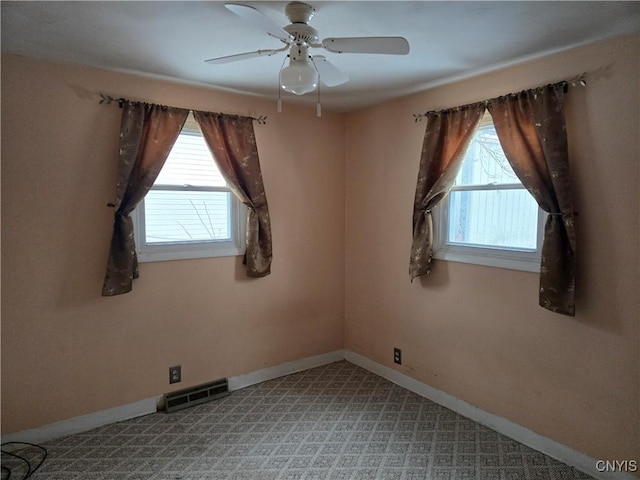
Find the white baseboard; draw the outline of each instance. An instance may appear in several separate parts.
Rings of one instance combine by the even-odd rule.
[[[260,370],[247,374],[228,378],[229,391],[233,391],[259,383],[276,378],[335,362],[345,359],[345,350],[339,350],[306,358],[279,365],[264,368]]]
[[[418,381],[391,368],[382,365],[347,349],[344,354],[346,360],[384,378],[417,394],[429,399],[474,421],[490,428],[523,444],[601,480],[637,480],[637,477],[621,472],[601,472],[597,470],[596,465],[597,460],[583,453],[538,434],[504,418],[485,411],[444,392]]]
[[[37,444],[45,443],[55,439],[74,434],[85,432],[98,427],[157,412],[157,405],[162,396],[139,401],[129,404],[73,418],[31,429],[5,435],[2,435],[1,443],[14,442],[25,442]],[[345,359],[344,349],[332,352],[305,358],[276,366],[268,367],[248,374],[228,378],[229,391],[237,390],[254,384]]]
[[[104,425],[121,421],[145,415],[156,412],[158,398],[154,397],[125,405],[57,422],[39,427],[10,434],[2,435],[2,443],[13,442],[25,442],[38,444],[47,442],[57,438],[87,431]]]
[[[534,432],[504,418],[490,413],[401,373],[349,350],[338,350],[323,354],[269,367],[250,373],[228,378],[229,391],[233,391],[276,378],[345,359],[350,362],[424,397],[534,449],[576,468],[600,480],[637,480],[639,478],[626,473],[614,472],[601,472],[596,469],[596,459]],[[83,432],[102,426],[155,412],[159,397],[155,397],[118,407],[62,421],[36,428],[2,436],[2,443],[15,442],[44,443],[60,437]]]

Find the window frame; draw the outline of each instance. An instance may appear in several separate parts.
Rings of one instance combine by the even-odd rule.
[[[450,193],[456,191],[487,191],[516,190],[527,189],[521,184],[490,184],[483,185],[468,185],[454,186],[441,202],[432,210],[434,230],[433,258],[442,260],[532,272],[539,272],[544,231],[547,214],[538,205],[536,248],[531,250],[497,246],[493,247],[449,242],[448,237],[449,231]],[[488,111],[477,129],[494,124]]]
[[[131,214],[134,227],[134,236],[138,259],[141,263],[163,261],[234,256],[243,256],[246,248],[246,234],[247,208],[237,197],[228,186],[224,187],[183,185],[154,185],[150,190],[165,191],[188,191],[227,192],[230,198],[229,209],[230,239],[220,240],[165,242],[146,243],[145,198],[141,201]],[[180,134],[195,135],[203,136],[197,124],[190,114]],[[215,162],[213,155],[211,161]]]

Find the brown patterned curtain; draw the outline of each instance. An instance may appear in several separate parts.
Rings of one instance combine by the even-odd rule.
[[[269,211],[260,166],[252,118],[205,112],[193,111],[194,116],[200,127],[204,137],[222,174],[234,193],[248,208],[246,248],[244,263],[247,267],[247,275],[251,277],[262,277],[270,274],[270,267],[272,259],[272,244]]]
[[[138,265],[133,232],[133,226],[130,214],[144,197],[152,186],[167,158],[183,126],[189,112],[188,110],[123,100],[123,110],[121,122],[119,150],[119,162],[115,201],[112,205],[115,209],[114,226],[108,263],[102,291],[102,296],[112,296],[126,293],[132,290],[132,280],[138,277]]]
[[[411,279],[430,273],[433,247],[433,224],[431,211],[449,192],[456,178],[469,143],[483,115],[485,108],[483,102],[455,109],[428,113],[426,130],[421,155],[413,212],[413,239],[411,251],[409,271]]]
[[[555,312],[575,316],[574,288],[575,284],[575,258],[576,246],[572,192],[570,179],[563,102],[566,83],[562,83],[499,98],[489,102],[489,108],[502,148],[515,173],[543,210],[549,213],[545,227],[541,264],[539,301],[541,306]]]

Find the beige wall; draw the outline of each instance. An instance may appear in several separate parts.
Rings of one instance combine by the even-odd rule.
[[[312,108],[287,107],[277,115],[271,102],[104,71],[12,57],[2,58],[2,431],[7,434],[169,392],[167,366],[179,363],[184,369],[182,387],[345,347],[392,368],[392,346],[403,348],[403,373],[595,457],[614,459],[638,458],[640,393],[639,304],[639,68],[640,36],[591,46],[428,91],[343,116],[327,112],[318,120]],[[424,124],[413,122],[413,113],[472,102],[562,79],[585,71],[593,72],[586,89],[572,89],[567,99],[567,120],[579,224],[578,315],[574,318],[552,314],[537,306],[537,274],[437,261],[432,276],[409,283],[408,272],[412,204]],[[274,249],[273,275],[261,280],[245,279],[239,259],[227,258],[143,264],[132,294],[111,298],[99,297],[113,214],[105,205],[112,197],[120,109],[97,104],[97,92],[192,108],[269,116],[267,126],[255,126],[273,223]]]
[[[327,112],[318,120],[314,108],[296,108],[286,105],[283,114],[275,113],[274,102],[92,69],[13,57],[2,57],[2,433],[10,433],[155,396],[179,388],[339,349],[343,347],[344,294],[344,116]],[[110,237],[113,211],[104,205],[113,199],[120,108],[98,104],[98,92],[165,104],[248,115],[268,115],[268,125],[255,128],[272,221],[274,248],[273,273],[264,279],[247,279],[239,257],[143,264],[132,293],[107,299],[100,296]],[[183,383],[168,386],[168,366],[182,364]]]
[[[434,387],[597,458],[639,459],[639,432],[639,290],[639,88],[640,36],[582,48],[491,74],[437,88],[349,115],[347,123],[346,314],[345,347],[392,368],[392,346],[403,348],[403,365],[397,369]],[[410,283],[408,273],[412,209],[424,123],[415,123],[412,114],[469,103],[567,78],[583,72],[593,72],[585,89],[572,89],[567,98],[567,123],[578,220],[578,243],[577,314],[574,318],[553,314],[537,306],[538,274],[435,260],[433,274]]]

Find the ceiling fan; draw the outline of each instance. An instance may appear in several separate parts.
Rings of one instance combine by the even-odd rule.
[[[318,31],[308,24],[316,10],[310,5],[296,0],[285,5],[285,13],[291,23],[281,28],[267,16],[252,6],[235,3],[226,3],[225,8],[261,29],[269,35],[280,40],[285,45],[281,48],[260,50],[209,59],[207,63],[217,65],[263,56],[269,56],[288,51],[289,65],[280,71],[280,86],[284,90],[297,95],[301,95],[314,91],[318,85],[318,80],[330,88],[347,82],[349,78],[322,55],[311,56],[308,50],[312,48],[322,48],[329,52],[338,54],[349,53],[382,54],[403,55],[409,53],[409,45],[406,39],[402,37],[330,37],[319,41]]]

